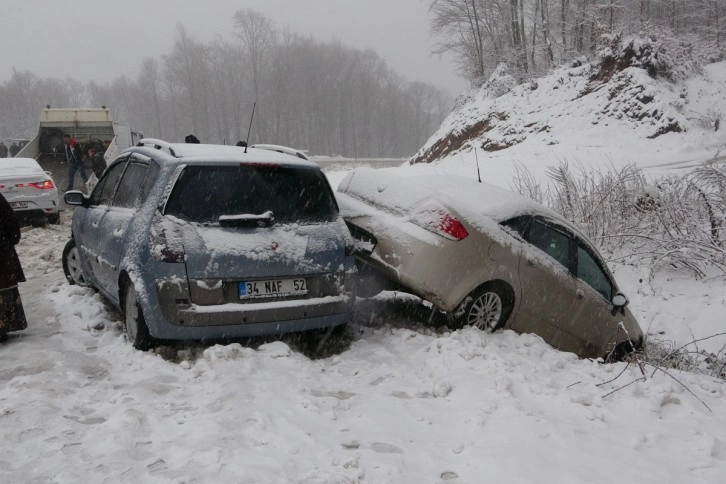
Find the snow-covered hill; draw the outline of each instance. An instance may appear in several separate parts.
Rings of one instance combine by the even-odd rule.
[[[484,164],[489,160],[497,160],[496,164],[505,165],[516,159],[530,167],[553,165],[564,159],[589,164],[612,162],[616,164],[635,163],[643,167],[709,158],[726,143],[726,127],[716,130],[717,121],[726,115],[726,62],[708,65],[700,72],[694,72],[686,79],[673,82],[660,77],[652,77],[642,67],[629,67],[605,61],[561,68],[546,77],[515,86],[504,69],[498,69],[481,89],[460,101],[459,105],[413,159],[411,163],[428,163],[433,161],[459,159],[462,154],[468,159],[475,146]]]

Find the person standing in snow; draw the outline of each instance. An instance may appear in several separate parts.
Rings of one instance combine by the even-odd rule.
[[[19,259],[15,250],[15,246],[20,240],[20,225],[11,206],[0,193],[0,339],[4,338],[8,332],[26,329],[27,324],[18,288],[18,282],[25,282],[24,274]]]
[[[0,158],[7,158],[9,150],[8,149],[6,145],[2,142],[0,142]]]
[[[94,188],[107,166],[104,157],[98,153],[95,147],[92,146],[87,149],[87,155],[84,162],[92,171],[91,175],[86,183],[88,193],[92,192]]]
[[[88,165],[91,169],[93,173],[99,180],[107,166],[104,157],[98,153],[95,147],[89,147],[87,151],[87,155]]]
[[[77,154],[76,149],[77,141],[69,135],[65,133],[63,141],[63,150],[65,158],[69,165],[68,172],[68,187],[66,191],[72,190],[74,186],[74,180],[76,172],[79,171],[82,179],[84,183],[88,181],[88,176],[85,171],[82,163]]]

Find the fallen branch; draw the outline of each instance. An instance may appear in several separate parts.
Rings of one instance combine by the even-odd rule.
[[[619,387],[604,395],[602,398],[605,398],[637,382],[642,381],[644,381],[648,378],[644,376],[638,378],[623,386]]]
[[[645,363],[655,368],[654,375],[656,371],[660,371],[667,375],[679,384],[695,398],[707,408],[709,412],[713,413],[712,409],[700,398],[691,391],[690,388],[668,372],[664,369],[655,365],[649,363]]]

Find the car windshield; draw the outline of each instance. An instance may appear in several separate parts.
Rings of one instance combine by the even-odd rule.
[[[337,215],[338,210],[327,180],[321,171],[316,168],[269,165],[242,164],[238,166],[205,166],[197,165],[187,166],[180,175],[171,194],[166,207],[166,213],[188,221],[202,223],[219,223],[221,217],[225,220],[230,218],[261,215],[271,212],[275,223],[332,221]]]

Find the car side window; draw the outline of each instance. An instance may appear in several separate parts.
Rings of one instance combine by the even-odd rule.
[[[520,216],[505,221],[501,223],[501,225],[519,235],[523,240],[525,237],[526,231],[531,221],[531,216]]]
[[[113,202],[113,206],[123,208],[135,208],[142,192],[143,182],[147,175],[149,166],[147,164],[143,164],[131,161],[120,182]]]
[[[144,203],[148,197],[149,194],[157,179],[160,168],[154,161],[151,161],[151,164],[148,169],[146,177],[144,183],[141,195],[140,204]]]
[[[613,294],[613,286],[609,278],[596,259],[586,248],[580,244],[578,245],[577,270],[577,277],[586,283],[596,291],[602,295],[606,300],[611,301]]]
[[[570,237],[563,233],[537,220],[532,223],[527,235],[527,241],[553,258],[565,267],[569,269],[571,267],[570,260]]]
[[[108,205],[111,201],[117,184],[123,173],[126,163],[118,163],[107,170],[92,193],[90,200],[90,205]]]

